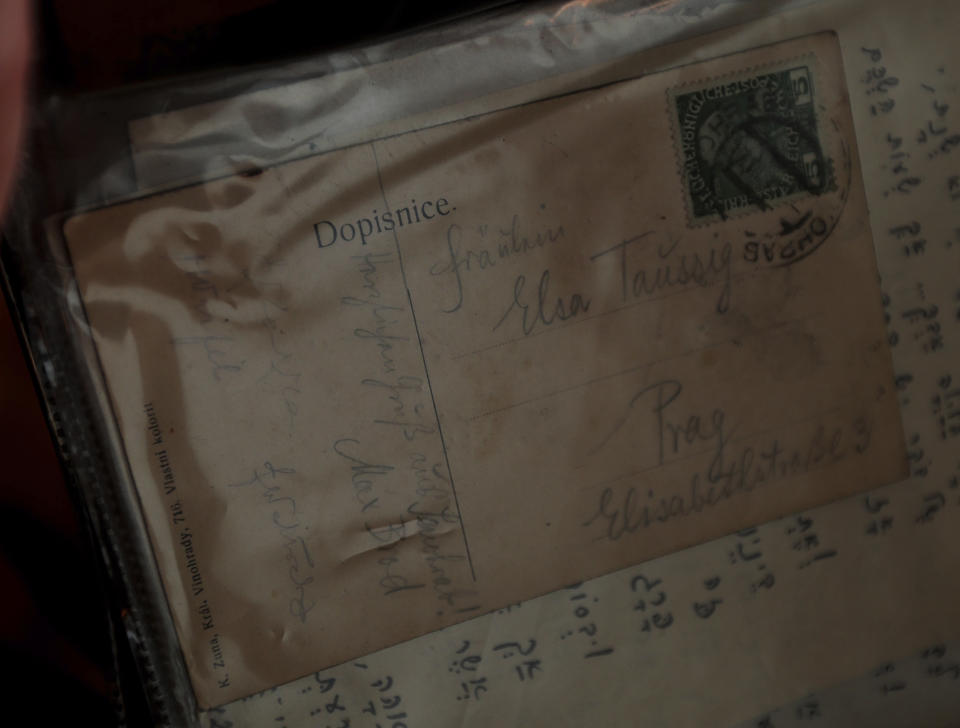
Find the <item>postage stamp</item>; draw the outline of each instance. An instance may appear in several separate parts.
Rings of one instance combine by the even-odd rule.
[[[668,90],[674,126],[674,138],[690,225],[700,225],[771,208],[803,197],[819,195],[836,188],[832,160],[825,157],[817,121],[815,77],[812,58],[801,58],[777,68],[757,69],[721,79],[713,79]]]

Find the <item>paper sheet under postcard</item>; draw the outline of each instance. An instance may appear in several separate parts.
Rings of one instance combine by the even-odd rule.
[[[80,288],[200,704],[218,704],[534,595],[905,476],[905,456],[864,195],[837,39],[821,34],[388,138],[74,217],[65,226]]]

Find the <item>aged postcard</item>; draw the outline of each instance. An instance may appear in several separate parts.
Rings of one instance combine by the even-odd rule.
[[[216,705],[508,604],[905,476],[905,454],[856,145],[836,37],[821,34],[393,137],[75,217],[65,229],[85,305],[199,701]]]

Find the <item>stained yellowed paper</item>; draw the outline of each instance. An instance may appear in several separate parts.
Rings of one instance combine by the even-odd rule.
[[[76,217],[65,228],[80,287],[199,700],[214,705],[533,596],[905,476],[905,456],[860,170],[837,39],[825,33],[382,140]]]

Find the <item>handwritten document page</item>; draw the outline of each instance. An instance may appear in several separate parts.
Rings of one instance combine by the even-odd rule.
[[[211,706],[559,587],[903,477],[906,460],[858,158],[837,38],[820,34],[592,90],[526,105],[76,217],[65,227],[82,293],[200,702]]]
[[[960,713],[960,690],[956,689],[960,676],[960,643],[931,643],[905,659],[879,664],[865,674],[823,690],[808,693],[797,699],[738,724],[735,728],[804,728],[812,723],[819,728],[847,728],[851,726],[869,726],[873,728],[906,728],[915,726],[951,728],[957,724],[957,717]]]

